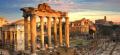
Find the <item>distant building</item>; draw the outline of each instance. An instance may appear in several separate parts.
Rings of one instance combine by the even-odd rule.
[[[6,47],[7,45],[10,50],[10,46],[14,47],[12,49],[16,51],[24,50],[24,43],[25,45],[24,38],[24,19],[21,19],[4,25],[1,27],[2,33],[1,32],[2,36],[0,36],[0,37],[2,41],[7,40],[3,43],[1,44],[4,44]],[[37,28],[36,30],[37,32],[37,38],[35,39],[40,39],[40,34],[41,34],[40,30],[41,32],[40,28],[41,24],[40,26],[40,22],[37,22],[37,26],[36,24]],[[31,41],[30,36],[31,36],[30,31],[30,21],[28,21],[28,44],[29,46],[28,47],[30,48],[30,39]],[[44,26],[44,30],[45,28],[44,35],[47,36],[47,24],[45,21]],[[52,23],[52,27],[53,29],[53,25]],[[58,25],[58,24],[57,23],[57,25]]]
[[[95,20],[96,25],[97,24],[105,24],[107,20],[106,21],[106,16],[104,16],[104,19],[101,19]]]
[[[4,26],[3,25],[8,23],[7,19],[0,17],[0,27]]]
[[[22,20],[18,20],[16,21],[2,26],[2,35],[3,33],[2,38],[3,38],[2,41],[6,40],[3,44],[6,46],[8,47],[6,48],[12,49],[10,47],[12,46],[13,47],[12,50],[18,51],[23,50],[24,50],[24,19],[20,19]],[[30,31],[29,29],[28,31]],[[30,36],[30,33],[29,34]]]
[[[89,33],[89,29],[91,25],[92,26],[94,23],[88,19],[83,18],[83,19],[72,22],[71,23],[70,28],[70,32],[76,32],[77,31],[81,33]]]
[[[0,17],[0,43],[1,41],[2,37],[1,39],[2,33],[2,26],[6,24],[8,24],[8,23],[7,19]]]
[[[104,15],[104,19],[101,19],[95,20],[95,24],[98,25],[105,25],[110,26],[114,23],[111,21],[107,21],[107,17],[105,16]]]

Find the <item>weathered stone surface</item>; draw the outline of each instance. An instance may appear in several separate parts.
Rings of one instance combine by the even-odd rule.
[[[66,27],[65,26],[66,30],[65,29],[66,33],[66,46],[69,47],[69,29],[68,31],[69,27],[69,22],[68,18],[66,19],[67,15],[67,13],[66,12],[56,11],[52,9],[51,8],[47,3],[42,3],[44,4],[39,4],[37,8],[29,7],[21,8],[22,12],[23,10],[23,14],[24,20],[26,17],[30,17],[30,26],[31,30],[30,28],[31,32],[30,30],[31,36],[31,52],[34,53],[36,52],[36,40],[35,42],[36,36],[36,17],[34,16],[39,16],[41,21],[40,20],[41,28],[40,26],[41,32],[40,34],[42,35],[40,35],[41,39],[41,46],[43,50],[45,46],[44,43],[45,45],[44,40],[44,22],[43,18],[46,17],[47,18],[47,22],[48,34],[48,47],[52,48],[50,47],[52,47],[51,34],[51,30],[52,22],[51,22],[53,17],[57,17],[58,18],[59,17],[60,17],[59,20],[59,35],[60,41],[59,39],[60,43],[60,47],[61,46],[63,45],[62,41],[63,43],[62,38],[62,18],[65,18],[66,20]],[[55,41],[56,41],[57,41],[57,38],[56,39],[57,33],[56,34],[57,30],[57,26],[56,28],[57,25],[56,22],[57,24],[56,19],[56,18],[54,20],[55,20],[54,23],[55,23],[54,26],[55,30],[54,28],[54,33],[55,39],[54,37]],[[57,42],[55,44],[56,47],[57,43]],[[25,24],[24,26],[26,26]]]
[[[51,8],[47,3],[46,3],[42,3],[44,4],[39,4],[38,7],[38,11],[47,12],[51,12],[49,13],[56,12],[52,9]]]
[[[42,51],[37,52],[38,54],[39,55],[74,55],[74,50],[76,49],[72,48],[60,47],[58,47],[58,48],[50,50]]]

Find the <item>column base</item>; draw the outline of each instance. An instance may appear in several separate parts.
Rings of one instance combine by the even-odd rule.
[[[55,46],[56,49],[58,46]]]
[[[48,49],[53,49],[53,47],[48,47]]]
[[[63,47],[65,45],[60,45],[58,46]]]
[[[41,50],[45,50],[45,48],[41,48]]]
[[[66,46],[66,48],[70,48],[70,46]]]
[[[31,55],[38,55],[35,53],[31,53]]]

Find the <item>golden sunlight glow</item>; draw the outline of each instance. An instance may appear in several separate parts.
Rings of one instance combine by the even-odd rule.
[[[72,12],[68,13],[69,18],[70,16],[70,21],[78,20],[84,18],[89,19],[94,22],[96,19],[103,19],[105,15],[106,17],[107,15],[107,20],[110,21],[116,22],[120,22],[120,21],[119,17],[120,13],[116,12],[104,11],[85,11],[81,12]],[[91,14],[91,12],[92,12],[92,13]]]

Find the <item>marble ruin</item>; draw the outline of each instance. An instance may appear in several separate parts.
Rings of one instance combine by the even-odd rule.
[[[47,23],[48,29],[47,27],[48,31],[47,30],[48,38],[48,48],[52,48],[51,35],[51,30],[52,32],[51,27],[51,21],[52,23],[51,19],[53,19],[54,25],[54,39],[55,45],[53,46],[57,47],[58,46],[57,39],[58,41],[57,37],[59,37],[59,46],[63,46],[63,38],[62,34],[63,36],[62,31],[63,33],[62,28],[62,20],[64,17],[65,21],[65,38],[66,46],[67,48],[71,47],[69,45],[69,17],[68,17],[66,12],[57,11],[52,9],[47,3],[42,3],[44,4],[39,4],[37,8],[29,7],[25,7],[20,9],[22,12],[23,10],[24,24],[24,29],[25,43],[25,47],[27,50],[28,46],[28,32],[29,34],[28,29],[28,17],[30,17],[30,28],[31,38],[30,36],[31,40],[31,52],[34,53],[36,52],[36,34],[37,36],[36,31],[36,17],[39,17],[40,19],[40,26],[41,24],[40,31],[41,29],[40,33],[41,45],[41,49],[43,50],[45,49],[45,45],[44,42],[45,44],[44,35],[44,18],[47,18]],[[57,20],[59,20],[59,31],[58,29],[59,33],[59,36],[57,36]]]
[[[2,36],[1,34],[2,42],[2,48],[4,48],[16,51],[23,51],[24,49],[24,23],[20,21],[23,21],[21,20],[17,20],[17,21],[3,25],[1,31]]]

